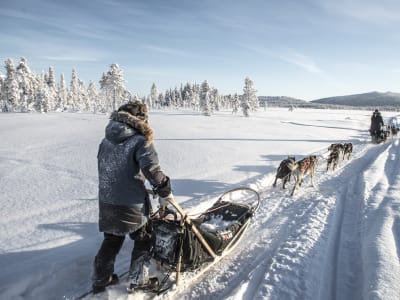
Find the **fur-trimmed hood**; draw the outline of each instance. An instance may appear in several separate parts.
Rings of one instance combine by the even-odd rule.
[[[114,136],[114,140],[116,136],[116,138],[121,141],[131,136],[136,132],[143,135],[146,139],[148,145],[153,141],[154,133],[152,129],[147,122],[147,118],[134,116],[124,111],[114,111],[110,117],[111,121],[114,121],[128,125],[129,126],[122,126],[122,127],[117,124],[112,124],[112,122],[107,126],[106,133],[107,136]]]

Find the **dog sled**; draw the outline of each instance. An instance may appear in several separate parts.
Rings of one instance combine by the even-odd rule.
[[[147,288],[131,289],[127,288],[128,293],[143,294],[148,298],[165,293],[170,294],[170,289],[179,285],[180,281],[190,282],[205,272],[217,262],[230,252],[239,242],[249,225],[260,204],[261,198],[256,190],[246,187],[239,187],[223,193],[210,208],[193,218],[186,213],[175,201],[170,202],[164,213],[158,211],[151,215],[151,220],[154,236],[153,240],[154,244],[149,269],[150,280],[152,284]],[[85,299],[91,295],[93,291],[87,291],[78,297],[72,295],[72,299]],[[117,284],[108,287],[111,293],[115,290],[120,290],[121,286]],[[128,270],[118,276],[123,279],[128,277]]]
[[[255,190],[245,187],[230,190],[221,195],[213,205],[195,218],[190,218],[176,202],[172,201],[163,214],[156,212],[151,219],[155,238],[152,259],[157,264],[158,274],[157,278],[158,284],[150,291],[159,294],[165,292],[173,286],[178,285],[182,274],[186,272],[200,272],[217,261],[232,250],[243,235],[260,204],[260,196]]]
[[[390,134],[390,132],[387,128],[387,126],[383,125],[380,130],[374,130],[372,133],[370,130],[371,138],[371,142],[375,144],[378,144],[382,142],[385,142]]]

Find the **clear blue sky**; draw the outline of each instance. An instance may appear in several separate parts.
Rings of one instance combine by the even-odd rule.
[[[12,58],[17,64],[21,56],[26,57],[32,70],[38,73],[53,65],[58,81],[60,73],[64,73],[69,83],[72,68],[76,68],[79,78],[88,84],[89,80],[95,80],[96,84],[112,63],[118,63],[123,71],[128,89],[142,96],[149,94],[151,85],[154,81],[161,92],[187,82],[201,82],[205,80],[225,94],[238,92],[242,93],[245,77],[249,76],[253,80],[259,95],[285,95],[307,100],[331,96],[377,91],[400,92],[400,0],[250,0],[246,1],[226,0],[87,0],[0,0],[0,72],[5,73],[4,63],[7,58]]]

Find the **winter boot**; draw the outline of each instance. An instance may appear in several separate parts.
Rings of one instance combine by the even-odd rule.
[[[105,280],[96,280],[93,284],[92,286],[93,294],[97,294],[105,291],[106,287],[108,286],[117,284],[119,281],[118,275],[116,274],[112,274],[114,275],[110,276]]]
[[[159,289],[159,281],[157,277],[151,277],[153,278],[149,278],[147,282],[140,285],[130,282],[130,283],[127,289],[128,293],[132,293],[136,290],[148,290],[155,291]]]
[[[145,290],[156,288],[158,287],[158,278],[149,278],[149,267],[150,263],[147,255],[142,255],[132,261],[129,274],[129,287],[127,288],[128,292],[132,292],[136,289],[147,289]]]

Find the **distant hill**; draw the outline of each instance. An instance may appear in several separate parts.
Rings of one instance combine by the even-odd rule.
[[[304,100],[302,100],[285,96],[259,96],[258,98],[261,106],[265,106],[263,105],[266,104],[266,106],[275,106],[288,107],[292,106],[303,107],[315,106],[317,104],[309,104],[311,103]]]
[[[319,99],[311,101],[311,103],[323,104],[336,105],[350,106],[357,107],[400,107],[400,93],[386,92],[387,93],[375,92],[371,92],[367,93],[342,96],[331,97]]]

